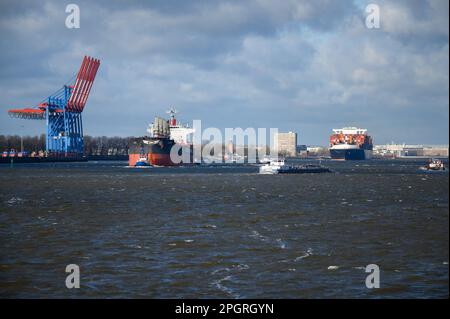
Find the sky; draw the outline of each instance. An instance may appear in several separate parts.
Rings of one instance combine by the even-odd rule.
[[[44,121],[11,119],[6,112],[11,108],[33,107],[59,88],[77,73],[84,55],[100,58],[101,64],[83,115],[84,134],[98,136],[143,136],[155,115],[164,116],[169,106],[180,110],[178,118],[186,123],[200,118],[203,127],[277,128],[281,131],[294,131],[298,133],[299,144],[326,145],[332,129],[347,126],[367,128],[375,143],[449,144],[449,0],[334,1],[324,0],[174,1],[31,1],[1,0],[0,5],[0,134],[39,134],[44,132]],[[80,7],[80,29],[66,28],[66,6],[71,2]],[[380,7],[380,28],[367,29],[365,8],[371,2]]]

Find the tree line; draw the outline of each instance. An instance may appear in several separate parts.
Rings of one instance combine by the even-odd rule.
[[[94,156],[99,155],[103,156],[112,155],[127,155],[130,142],[135,138],[131,137],[106,137],[108,136],[95,137],[86,135],[88,136],[84,136],[84,155],[89,156]],[[30,153],[34,152],[45,151],[46,147],[46,137],[44,133],[39,136],[29,136],[9,135],[0,135],[0,152],[13,150],[21,151],[23,145],[23,150]]]
[[[86,135],[84,138],[84,156],[101,156],[124,155],[128,155],[129,147],[136,138],[134,137],[109,137],[105,136],[97,137]],[[38,136],[29,136],[9,135],[0,135],[0,152],[14,150],[17,152],[21,151],[23,146],[23,150],[30,153],[34,152],[38,153],[46,150],[46,137],[44,133]],[[228,150],[228,146],[222,145],[222,154],[226,154]],[[244,155],[249,155],[248,146],[244,146]],[[269,154],[270,151],[267,146],[265,154]],[[286,154],[280,153],[280,155],[288,156]],[[233,152],[237,150],[233,147]],[[202,142],[202,148],[205,146]]]

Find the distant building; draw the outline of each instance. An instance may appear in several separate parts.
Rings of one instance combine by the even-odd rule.
[[[278,153],[282,155],[293,157],[297,156],[297,133],[293,132],[290,132],[286,133],[279,133],[275,134],[275,141],[276,145],[278,148]]]
[[[376,145],[374,148],[374,154],[384,157],[406,157],[410,156],[423,157],[434,157],[432,156],[441,157],[448,157],[449,153],[449,149],[448,145],[430,145],[426,146],[422,145],[393,144],[387,144],[385,145]]]
[[[307,151],[307,145],[298,145],[297,148],[297,153],[299,153],[303,151]]]
[[[432,146],[424,147],[423,151],[423,155],[425,156],[429,156],[448,157],[449,155],[449,146],[447,145],[434,145],[436,146]]]
[[[316,146],[308,146],[307,149],[308,153],[319,153],[323,148],[324,147]]]
[[[320,156],[329,156],[329,150],[327,147],[319,146],[308,146],[307,149],[307,156],[313,157]]]

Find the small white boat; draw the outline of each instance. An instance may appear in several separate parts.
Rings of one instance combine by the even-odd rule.
[[[275,161],[270,161],[265,164],[261,166],[260,165],[259,172],[261,174],[278,174],[279,171],[281,167],[283,167],[285,164],[284,160],[277,160]]]
[[[273,160],[268,156],[267,155],[265,156],[261,159],[259,161],[260,164],[271,164],[269,163]]]

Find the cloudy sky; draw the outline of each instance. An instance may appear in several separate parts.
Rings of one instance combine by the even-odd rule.
[[[338,1],[334,0],[174,1],[33,1],[1,0],[0,5],[0,134],[36,134],[44,131],[44,122],[10,119],[7,114],[9,108],[32,106],[59,88],[76,73],[84,54],[99,58],[101,65],[84,113],[84,134],[94,135],[121,136],[142,135],[155,115],[164,115],[169,106],[177,107],[182,120],[202,119],[204,126],[224,127],[276,127],[283,131],[297,131],[300,144],[326,145],[331,129],[349,125],[368,128],[376,143],[397,142],[435,144],[447,144],[449,129],[449,0]],[[380,6],[381,29],[368,29],[365,25],[365,8],[369,2]],[[78,3],[81,13],[81,28],[67,29],[65,7],[70,3]]]

